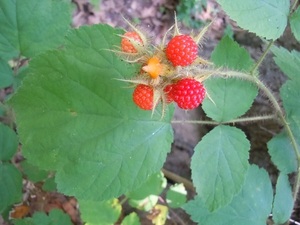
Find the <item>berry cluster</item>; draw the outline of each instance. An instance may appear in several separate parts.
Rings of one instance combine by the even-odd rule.
[[[205,88],[202,83],[209,75],[202,72],[202,69],[209,65],[210,63],[198,56],[198,45],[209,25],[205,27],[203,31],[197,36],[182,34],[179,31],[176,20],[175,21],[175,26],[166,33],[160,46],[154,46],[150,45],[147,37],[139,30],[127,21],[133,31],[128,31],[122,36],[120,51],[117,51],[120,56],[129,63],[139,63],[142,65],[139,73],[132,80],[124,80],[135,84],[135,88],[133,92],[133,101],[139,107],[144,110],[153,110],[161,102],[164,110],[165,105],[173,102],[177,103],[178,107],[187,110],[195,109],[202,103],[207,94]],[[174,33],[167,44],[165,46],[165,40],[168,34],[174,28]]]

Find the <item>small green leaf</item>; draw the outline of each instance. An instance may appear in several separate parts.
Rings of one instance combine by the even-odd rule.
[[[300,69],[300,52],[293,50],[290,52],[286,49],[282,47],[274,47],[273,45],[272,49],[272,53],[273,52],[275,56],[274,59],[275,62],[286,75],[291,79],[295,81],[300,82],[300,77],[299,73]]]
[[[147,211],[148,211],[152,210],[155,205],[157,204],[159,197],[160,196],[154,195],[150,195],[146,197],[146,198],[138,200],[133,199],[129,199],[128,201],[129,205],[140,210]]]
[[[18,138],[15,132],[7,126],[0,123],[0,161],[6,161],[11,160],[12,156],[16,153],[18,147],[19,141],[18,143]]]
[[[290,19],[290,23],[291,29],[296,39],[300,42],[300,7],[298,7],[296,11],[291,15]]]
[[[187,192],[183,184],[182,183],[180,184],[176,184],[171,186],[167,192],[166,196],[166,200],[168,204],[168,206],[173,207],[171,208],[176,208],[181,207],[185,202],[186,204],[187,196]]]
[[[281,133],[272,138],[267,144],[270,156],[271,156],[272,161],[282,173],[288,174],[297,171],[297,165],[298,165],[296,156],[290,141],[289,137],[287,136],[286,132],[281,132]]]
[[[107,25],[84,26],[75,30],[67,36],[66,48],[60,51],[53,51],[35,58],[30,63],[30,75],[24,79],[23,84],[9,102],[13,107],[16,116],[18,131],[22,144],[22,150],[24,155],[29,162],[43,169],[56,172],[56,182],[59,191],[65,194],[75,196],[80,199],[106,200],[119,196],[135,189],[144,183],[149,176],[161,169],[168,153],[173,139],[173,132],[170,122],[173,112],[172,108],[167,110],[163,119],[161,119],[161,109],[154,112],[141,110],[132,101],[132,88],[127,88],[128,84],[117,79],[128,79],[136,74],[138,69],[120,60],[116,54],[106,49],[112,49],[121,42],[121,38],[117,35],[124,31],[115,29]]]
[[[133,212],[131,213],[124,218],[121,224],[122,225],[138,225],[142,224],[140,222],[140,220],[138,216],[135,212]]]
[[[291,215],[293,208],[294,203],[293,196],[291,188],[288,177],[286,174],[280,173],[280,174],[277,180],[276,188],[276,192],[273,204],[273,210],[272,215],[273,213],[273,219],[276,224],[283,224],[287,221],[288,221]]]
[[[22,219],[17,219],[13,220],[13,224],[16,225],[36,225],[33,220],[32,218],[26,218]]]
[[[21,86],[23,79],[25,78],[29,71],[28,68],[28,66],[23,66],[18,70],[18,74],[17,75],[13,77],[13,86],[14,90],[17,90],[19,86]]]
[[[299,116],[300,118],[300,107],[298,107],[300,103],[300,94],[299,83],[298,83],[293,80],[289,80],[281,87],[280,92],[283,102],[284,108],[288,117],[293,116]]]
[[[8,63],[0,58],[0,89],[10,86],[13,82],[13,73],[11,67],[7,64]]]
[[[222,125],[216,127],[202,138],[195,148],[195,152],[191,160],[192,177],[197,193],[202,199],[209,210],[212,211],[217,209],[229,203],[235,195],[239,192],[242,187],[248,167],[248,162],[250,145],[244,133],[240,130],[236,128]]]
[[[218,210],[210,212],[205,206],[201,197],[197,197],[192,201],[189,202],[183,207],[188,214],[190,214],[193,221],[198,222],[202,225],[242,225],[265,225],[268,217],[271,211],[273,196],[272,186],[268,174],[264,169],[260,169],[256,166],[252,164],[247,172],[246,178],[241,191],[235,196],[230,204],[223,207]]]
[[[53,192],[57,190],[57,186],[55,182],[55,177],[51,177],[47,179],[46,179],[42,187],[43,190],[49,192]]]
[[[205,98],[202,106],[206,114],[215,121],[222,122],[237,118],[245,113],[251,106],[258,92],[256,87],[248,82],[232,78],[212,78],[205,81],[205,87],[210,98]],[[243,48],[239,47],[239,45],[226,35],[220,42],[213,52],[212,55],[212,59],[216,66],[222,66],[226,68],[228,67],[237,70],[242,70],[247,71],[252,67],[253,61],[247,51]]]
[[[49,215],[47,215],[43,212],[38,212],[34,213],[33,218],[34,225],[73,225],[69,216],[59,209],[54,209],[50,211]]]
[[[23,170],[23,171],[29,180],[35,183],[46,179],[48,175],[48,172],[44,170],[41,170],[37,167],[31,164],[26,160],[21,162],[21,166]]]
[[[217,0],[224,10],[231,18],[236,21],[239,26],[250,31],[255,33],[259,36],[274,40],[280,37],[284,31],[286,27],[289,13],[290,1],[288,0],[245,0],[241,1],[237,0]]]
[[[296,83],[294,79],[293,80],[289,80],[282,86],[280,90],[280,94],[282,99],[284,108],[286,113],[286,117],[288,124],[290,127],[294,137],[295,145],[297,145],[299,151],[300,135],[300,106],[299,108],[300,100],[300,94],[299,85],[300,83],[296,81]]]
[[[1,57],[7,60],[20,55],[30,57],[52,48],[57,47],[62,44],[63,38],[70,25],[71,19],[69,8],[70,2],[58,0],[32,0],[28,1],[20,0],[15,0],[13,1],[0,1],[0,57]]]
[[[21,174],[12,164],[8,163],[0,163],[0,200],[1,198],[0,205],[0,215],[6,208],[6,207],[17,202],[21,201],[22,193],[22,178]]]
[[[126,196],[129,198],[137,200],[141,200],[145,198],[150,195],[160,195],[163,190],[166,186],[167,185],[167,181],[162,172],[158,172],[150,176],[144,184],[137,189],[132,192],[128,193]]]
[[[79,208],[81,213],[81,217],[83,221],[87,223],[89,225],[99,225],[97,224],[106,225],[110,225],[115,223],[118,219],[121,213],[122,206],[120,205],[118,200],[117,199],[113,199],[111,200],[102,202],[81,200],[79,202]]]
[[[215,65],[218,66],[222,66],[226,68],[228,67],[229,68],[241,71],[249,71],[253,65],[255,63],[254,62],[249,54],[246,49],[243,48],[239,46],[240,45],[228,36],[224,36],[221,41],[217,45],[212,53],[211,58]]]

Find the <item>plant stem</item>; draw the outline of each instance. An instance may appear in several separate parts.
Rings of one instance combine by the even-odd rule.
[[[209,125],[218,125],[221,123],[213,121],[209,121],[193,120],[172,120],[174,121],[170,121],[175,124],[180,123],[187,123],[194,124]]]
[[[290,15],[293,13],[297,6],[297,4],[298,0],[295,0],[292,6],[290,11]]]
[[[296,183],[294,186],[294,201],[296,201],[298,191],[300,187],[300,154],[296,140],[292,131],[288,123],[285,118],[284,113],[279,104],[277,100],[271,91],[256,77],[242,72],[232,71],[219,71],[217,75],[221,75],[227,77],[233,77],[242,79],[247,80],[255,84],[258,88],[262,90],[268,98],[275,109],[277,114],[277,115],[282,123],[289,137],[294,151],[297,158],[298,165],[298,169],[296,179]]]
[[[261,64],[268,53],[270,49],[274,42],[273,40],[271,41],[270,41],[267,47],[259,59],[253,67],[250,72],[251,75],[255,75],[254,74],[258,68]]]
[[[208,125],[212,125],[229,124],[240,123],[249,122],[253,122],[265,120],[275,119],[277,117],[274,115],[267,115],[263,116],[258,116],[250,117],[240,118],[223,122],[208,121],[190,120],[175,120],[171,122],[174,123],[190,123],[195,124]]]
[[[183,183],[185,187],[191,191],[195,192],[195,189],[192,182],[187,179],[180,176],[174,173],[163,168],[162,169],[163,174],[164,172],[165,177],[176,182],[177,183]]]

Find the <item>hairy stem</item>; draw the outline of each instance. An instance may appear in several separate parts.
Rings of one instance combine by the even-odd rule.
[[[250,72],[251,75],[254,75],[256,71],[261,64],[265,58],[274,42],[275,41],[270,41],[267,47],[259,59],[253,67]]]
[[[241,123],[250,122],[255,122],[265,120],[277,119],[275,115],[263,115],[265,116],[260,116],[248,117],[240,118],[223,122],[208,121],[190,120],[175,120],[171,122],[174,123],[188,123],[206,125],[212,125],[229,124]]]

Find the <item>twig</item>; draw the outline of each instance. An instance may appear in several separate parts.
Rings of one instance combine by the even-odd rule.
[[[163,174],[164,172],[165,177],[176,182],[177,183],[183,183],[184,186],[191,191],[195,192],[195,189],[192,182],[187,179],[180,176],[174,173],[163,168],[162,169]]]

